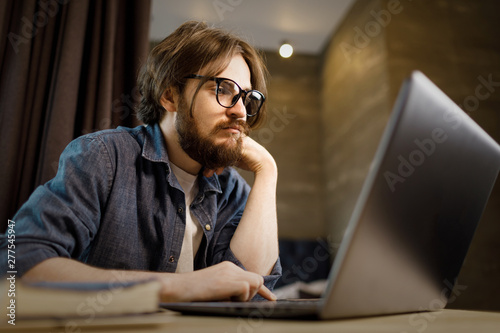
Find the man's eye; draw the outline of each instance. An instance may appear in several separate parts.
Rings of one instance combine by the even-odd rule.
[[[231,95],[231,91],[228,89],[224,87],[220,86],[219,85],[217,92],[217,94],[222,95]]]

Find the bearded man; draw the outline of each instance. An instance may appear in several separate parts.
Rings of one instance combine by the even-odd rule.
[[[277,166],[269,152],[248,136],[250,129],[261,123],[265,112],[266,69],[258,52],[238,37],[200,22],[186,22],[153,49],[138,79],[142,97],[136,116],[146,124],[133,129],[121,127],[85,135],[71,142],[61,155],[58,172],[54,179],[39,187],[13,218],[16,224],[16,259],[18,274],[25,281],[116,281],[118,275],[121,280],[131,281],[153,278],[162,282],[161,299],[166,302],[238,299],[243,302],[258,296],[274,301],[272,288],[281,274],[278,252],[276,202]],[[251,189],[232,166],[254,172],[254,183]],[[2,252],[7,243],[1,242]]]

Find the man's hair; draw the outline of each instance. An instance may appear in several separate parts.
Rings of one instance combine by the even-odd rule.
[[[253,47],[238,37],[221,29],[210,27],[204,22],[190,21],[182,24],[179,28],[153,48],[138,77],[138,84],[142,95],[137,111],[137,118],[146,124],[153,124],[161,121],[166,111],[159,102],[166,89],[175,89],[182,96],[186,82],[186,76],[199,73],[203,70],[203,75],[210,77],[216,76],[224,70],[235,55],[240,54],[245,60],[250,70],[252,89],[258,90],[266,95],[267,91],[266,87],[267,71],[260,55]],[[262,122],[265,115],[265,103],[256,116],[247,118],[247,122],[252,129]],[[191,103],[191,113],[194,99],[202,84],[207,81],[201,80]]]

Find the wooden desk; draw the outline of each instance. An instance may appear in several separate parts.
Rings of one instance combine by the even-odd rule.
[[[280,333],[329,332],[342,333],[346,332],[415,333],[451,333],[469,333],[473,332],[490,333],[498,333],[500,329],[500,313],[456,310],[445,310],[436,312],[375,317],[343,320],[321,321],[289,321],[279,320],[218,317],[185,316],[169,311],[157,314],[123,317],[95,319],[89,323],[65,320],[58,321],[54,320],[17,322],[15,327],[0,326],[0,331],[9,332],[49,332],[53,333],[72,332],[91,332],[95,333],[126,332],[142,332],[146,333],[161,332],[180,332],[255,333],[259,332]]]

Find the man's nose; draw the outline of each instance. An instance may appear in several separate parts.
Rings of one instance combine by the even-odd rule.
[[[233,107],[227,109],[228,116],[232,118],[243,119],[243,117],[246,121],[247,111],[246,113],[246,108],[243,102],[243,95],[242,95]]]

